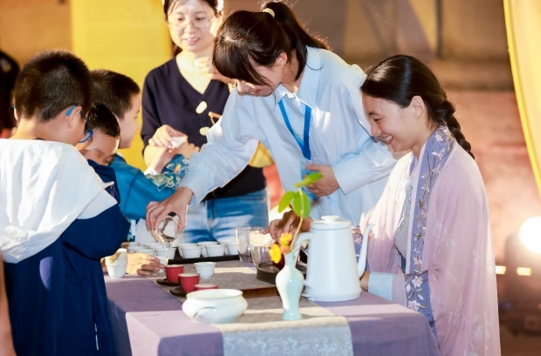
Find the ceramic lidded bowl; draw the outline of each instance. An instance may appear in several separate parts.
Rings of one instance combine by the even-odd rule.
[[[205,323],[222,324],[234,322],[247,308],[247,302],[242,295],[242,291],[231,289],[211,289],[207,290],[201,290],[193,292],[187,294],[187,300],[183,303],[182,308],[183,312],[189,317],[197,321]]]

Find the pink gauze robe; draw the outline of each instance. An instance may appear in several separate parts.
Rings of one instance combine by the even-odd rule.
[[[430,289],[430,299],[441,355],[500,355],[499,326],[494,255],[486,193],[480,172],[475,162],[458,144],[454,145],[434,185],[430,196],[426,221],[421,271],[428,272],[428,282]],[[371,271],[391,273],[403,273],[400,268],[401,258],[394,244],[395,233],[404,203],[404,182],[408,180],[409,170],[414,157],[410,152],[398,162],[391,174],[383,195],[370,213],[361,223],[362,231],[370,223],[375,225],[370,236],[368,250],[368,263]],[[413,212],[409,215],[408,238],[408,254],[405,261],[410,261],[412,232],[414,216]],[[417,193],[420,170],[418,163],[411,173],[413,184],[413,198]],[[393,295],[406,292],[405,285],[403,291],[393,289]],[[406,272],[413,272],[413,266],[408,262]],[[424,155],[424,146],[419,157]]]

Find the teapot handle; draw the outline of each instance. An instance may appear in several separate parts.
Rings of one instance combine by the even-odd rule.
[[[371,231],[374,226],[374,224],[369,224],[365,229],[362,239],[362,243],[357,267],[358,267],[358,271],[359,277],[361,277],[365,271],[366,267],[368,242],[370,234]]]
[[[295,256],[295,259],[297,259],[302,243],[310,239],[313,235],[313,233],[309,232],[305,233],[303,233],[299,234],[295,240],[295,241],[292,252]]]

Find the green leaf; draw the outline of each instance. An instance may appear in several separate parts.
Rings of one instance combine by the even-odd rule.
[[[296,193],[293,199],[292,206],[294,211],[297,216],[301,217],[306,218],[309,216],[311,209],[311,204],[310,200],[307,195],[301,191],[297,193]]]
[[[304,213],[302,217],[304,218],[308,218],[310,214],[311,210],[311,202],[308,196],[303,192],[302,191],[302,195],[304,206]]]
[[[323,177],[323,175],[322,174],[318,172],[315,172],[308,175],[301,181],[294,184],[293,185],[298,188],[314,183]]]
[[[278,212],[281,212],[286,209],[289,205],[295,194],[294,192],[290,191],[289,191],[285,193],[281,199],[278,206]]]
[[[292,201],[292,207],[296,215],[300,217],[300,216],[304,215],[303,214],[302,197],[299,192],[295,193]]]

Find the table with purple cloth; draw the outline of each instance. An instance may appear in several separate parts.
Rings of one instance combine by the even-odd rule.
[[[303,348],[303,343],[313,343],[309,355],[327,355],[333,349],[333,356],[342,355],[438,355],[438,346],[426,320],[421,314],[363,291],[360,297],[352,301],[329,303],[311,303],[302,297],[300,310],[304,320],[293,322],[281,321],[279,313],[280,300],[278,296],[262,298],[247,298],[249,310],[234,324],[224,326],[243,329],[226,333],[222,325],[206,324],[194,321],[183,313],[181,301],[149,279],[139,276],[126,276],[120,280],[105,276],[111,318],[118,355],[226,355],[259,354],[264,355],[293,354],[297,356],[308,353],[308,348]],[[347,334],[347,343],[332,333],[341,327]],[[253,318],[267,317],[274,312],[270,322],[260,323]],[[282,342],[296,347],[274,348]],[[295,328],[306,328],[305,334],[296,332]],[[344,321],[342,326],[336,324],[336,319]],[[247,352],[242,352],[243,345],[247,345]],[[250,346],[248,338],[256,340]],[[334,320],[334,324],[330,323],[324,324],[329,320]],[[293,329],[287,330],[288,324]]]

